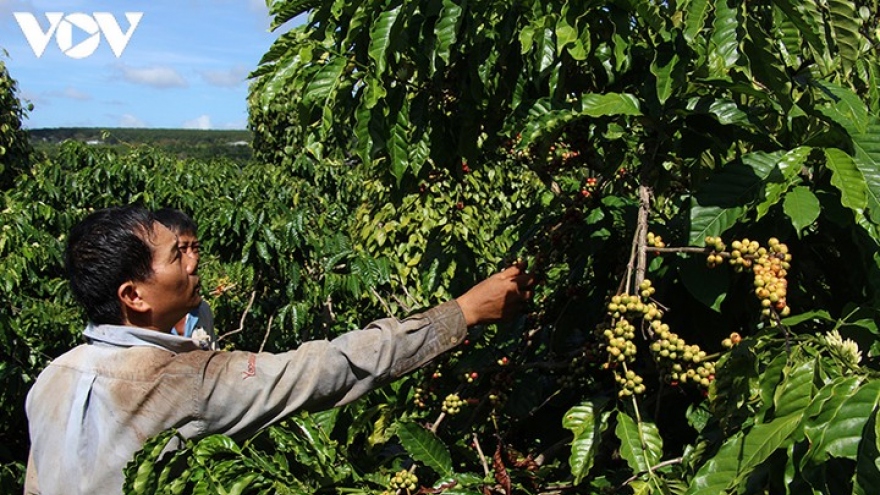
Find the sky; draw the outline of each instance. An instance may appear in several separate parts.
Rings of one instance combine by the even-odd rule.
[[[24,124],[29,129],[64,127],[142,128],[246,129],[248,76],[286,26],[275,32],[269,32],[270,19],[265,0],[0,0],[0,58],[6,65],[11,77],[18,81],[19,97],[35,105]],[[31,45],[39,47],[42,41],[44,52],[38,57]]]

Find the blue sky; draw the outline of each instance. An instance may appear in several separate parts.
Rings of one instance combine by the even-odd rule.
[[[20,97],[33,103],[35,107],[24,124],[29,128],[66,127],[136,127],[159,128],[244,129],[247,124],[247,77],[282,30],[269,33],[270,18],[264,0],[0,0],[0,46],[7,54],[0,53],[12,77],[18,81]],[[130,32],[131,36],[120,57],[115,56],[102,31],[97,32],[101,43],[91,54],[82,58],[73,58],[63,52],[55,36],[50,39],[41,58],[36,56],[15,15],[29,12],[38,22],[43,34],[49,32],[51,24],[45,15],[48,11],[64,13],[60,24],[69,27],[80,24],[65,16],[81,12],[94,20],[96,11],[112,13],[122,33]],[[91,37],[86,31],[73,26],[73,47],[79,46]],[[144,13],[133,32],[126,13]]]

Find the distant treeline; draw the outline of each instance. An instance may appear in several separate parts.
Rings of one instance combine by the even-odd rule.
[[[237,161],[246,161],[251,159],[252,155],[251,145],[252,135],[249,130],[206,130],[190,129],[100,128],[48,128],[28,130],[33,147],[51,156],[56,152],[59,144],[70,139],[96,146],[122,147],[146,145],[162,150],[183,159],[209,160],[219,158],[227,158]]]

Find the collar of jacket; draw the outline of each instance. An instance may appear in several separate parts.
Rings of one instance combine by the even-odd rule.
[[[90,322],[84,330],[83,335],[87,342],[122,347],[149,346],[168,350],[177,353],[201,350],[200,344],[193,339],[153,330],[137,327],[114,325],[96,325]]]

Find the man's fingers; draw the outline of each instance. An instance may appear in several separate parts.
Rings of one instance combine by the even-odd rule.
[[[517,264],[513,264],[500,272],[502,274],[508,277],[512,278],[517,276],[524,272],[524,268]]]
[[[513,278],[519,286],[524,287],[530,287],[534,286],[536,281],[535,277],[531,274],[524,272]]]

